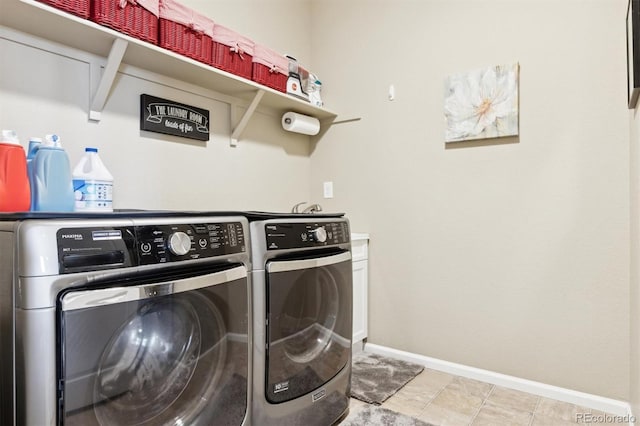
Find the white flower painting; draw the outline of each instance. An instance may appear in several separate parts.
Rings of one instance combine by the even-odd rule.
[[[455,142],[478,139],[493,138],[518,135],[519,130],[518,115],[518,93],[519,65],[515,63],[510,65],[500,65],[449,76],[445,81],[445,103],[444,107],[446,127],[445,142]]]

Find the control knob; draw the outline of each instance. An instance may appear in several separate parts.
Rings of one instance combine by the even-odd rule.
[[[186,255],[190,251],[191,247],[191,238],[184,232],[179,231],[170,235],[168,242],[168,247],[171,253],[175,255],[181,256]]]
[[[326,242],[327,238],[327,233],[324,227],[318,227],[312,231],[316,241],[321,242]]]

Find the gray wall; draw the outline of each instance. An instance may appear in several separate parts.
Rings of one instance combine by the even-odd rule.
[[[629,400],[629,131],[625,102],[626,62],[624,21],[627,0],[517,0],[344,1],[327,0],[313,3],[312,57],[325,86],[326,101],[345,118],[360,116],[362,121],[334,126],[312,152],[311,192],[317,200],[322,196],[322,181],[334,181],[335,199],[323,201],[330,210],[346,210],[355,230],[371,233],[369,312],[370,342],[428,356],[617,399]],[[445,76],[457,72],[516,61],[520,63],[520,137],[476,143],[444,145],[443,84]],[[395,84],[396,101],[387,100],[388,85]]]

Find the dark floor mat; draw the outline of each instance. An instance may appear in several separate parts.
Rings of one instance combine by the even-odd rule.
[[[395,393],[424,369],[422,365],[415,364],[374,354],[365,353],[353,355],[352,368],[351,393],[352,397],[371,404],[379,405]]]

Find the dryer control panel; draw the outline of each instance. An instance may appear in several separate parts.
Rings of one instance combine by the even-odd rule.
[[[350,242],[350,234],[348,222],[344,221],[336,222],[320,222],[288,223],[271,223],[265,225],[266,244],[267,250],[275,250],[301,248],[322,247],[330,245],[344,244]]]
[[[156,264],[178,261],[186,261],[247,252],[245,231],[241,222],[225,222],[223,223],[168,224],[136,226],[65,228],[57,230],[57,237],[59,272],[63,274],[81,272]]]

